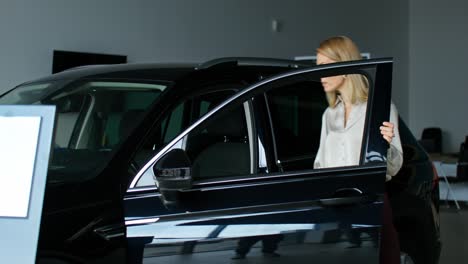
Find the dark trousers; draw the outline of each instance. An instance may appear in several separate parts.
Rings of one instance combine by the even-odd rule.
[[[388,197],[386,192],[384,196],[383,213],[382,234],[381,238],[380,249],[380,264],[400,264],[400,248],[399,244],[398,235],[395,228],[393,224],[393,219],[391,206]]]
[[[278,244],[281,240],[282,239],[282,235],[266,235],[266,236],[244,237],[239,239],[238,245],[236,249],[237,254],[245,255],[249,252],[252,246],[256,243],[261,240],[262,242],[262,251],[266,253],[271,253],[277,250]]]

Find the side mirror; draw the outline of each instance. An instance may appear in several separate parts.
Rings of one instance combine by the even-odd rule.
[[[191,162],[185,151],[181,149],[173,149],[167,153],[154,165],[153,169],[155,178],[154,179],[157,186],[158,186],[162,196],[164,204],[169,207],[175,207],[180,203],[179,199],[180,191],[189,189],[192,187],[192,183]]]

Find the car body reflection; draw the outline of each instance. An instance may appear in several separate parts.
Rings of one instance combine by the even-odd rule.
[[[339,258],[333,261],[339,261],[347,256],[351,259],[341,260],[347,263],[364,263],[371,258],[378,257],[379,225],[373,224],[363,217],[359,217],[346,208],[340,209],[329,209],[327,213],[349,216],[335,219],[349,219],[341,222],[325,221],[318,223],[293,223],[299,219],[291,218],[283,223],[241,223],[255,218],[253,214],[246,214],[242,215],[198,218],[191,220],[178,220],[173,221],[169,218],[148,218],[148,225],[127,225],[127,236],[144,244],[143,251],[143,263],[181,263],[190,259],[190,261],[211,262],[215,259],[221,263],[236,261],[240,263],[251,261],[261,263],[271,261],[275,263],[309,263],[311,259]],[[241,250],[240,246],[247,246],[244,258],[231,260]],[[238,224],[231,224],[217,225],[212,223],[232,220],[237,219]],[[265,254],[266,246],[274,249],[274,255]],[[297,210],[303,215],[309,214],[315,210]],[[186,219],[190,218],[190,213],[186,213]],[[147,236],[151,233],[155,236]]]

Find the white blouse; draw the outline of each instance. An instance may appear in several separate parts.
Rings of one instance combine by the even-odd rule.
[[[324,113],[322,119],[322,128],[319,149],[314,164],[314,168],[321,168],[359,165],[359,161],[363,135],[367,104],[365,103],[360,103],[353,105],[345,126],[344,117],[345,119],[345,110],[343,102],[338,99],[335,108],[328,107]],[[392,176],[396,175],[403,163],[403,154],[398,127],[398,113],[395,104],[391,103],[390,120],[394,125],[394,136],[387,154],[387,170],[386,181],[390,180]]]

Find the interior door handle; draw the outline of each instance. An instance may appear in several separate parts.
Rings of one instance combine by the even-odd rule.
[[[377,200],[377,195],[365,194],[360,190],[356,188],[346,188],[337,190],[331,198],[320,199],[319,202],[322,206],[347,206],[359,204],[366,204],[371,203]]]

